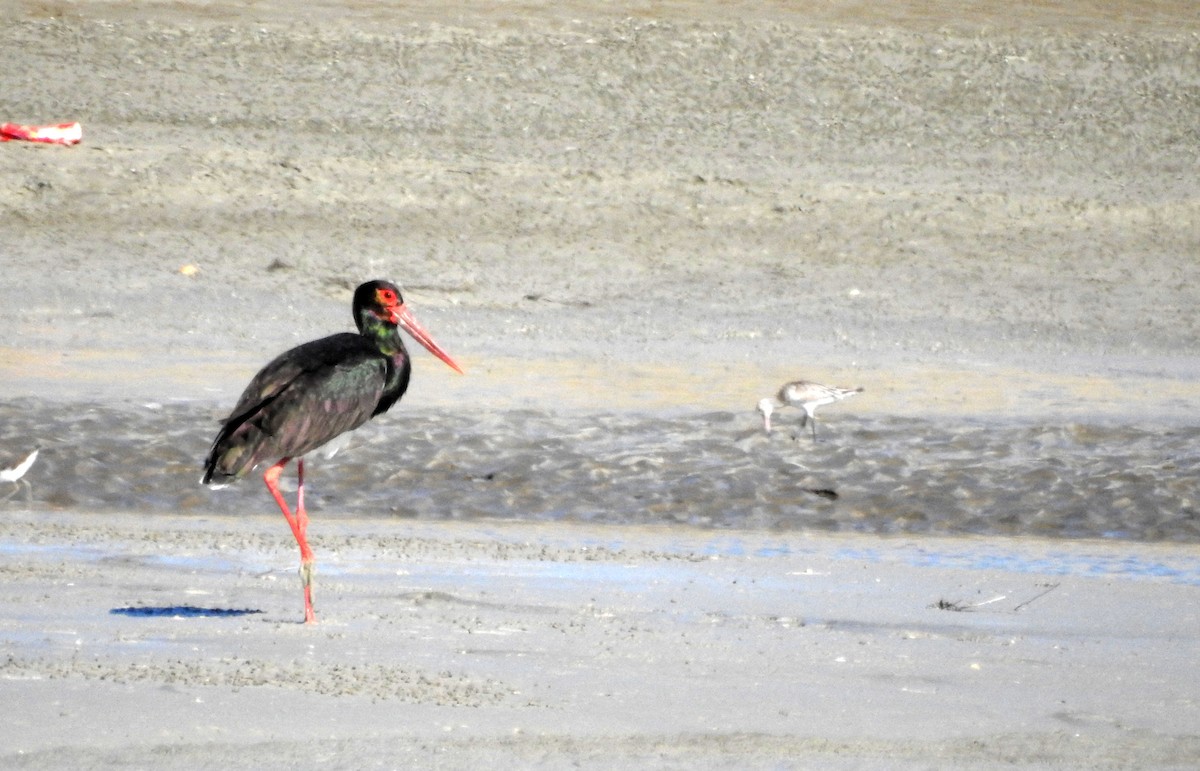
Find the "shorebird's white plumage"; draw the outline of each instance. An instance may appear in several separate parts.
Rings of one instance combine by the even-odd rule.
[[[862,387],[852,389],[827,386],[810,381],[799,380],[784,384],[780,389],[775,399],[765,398],[758,403],[758,411],[763,415],[764,429],[769,434],[771,430],[771,415],[776,407],[796,406],[802,408],[805,413],[801,420],[801,429],[811,420],[812,424],[812,438],[816,441],[815,414],[817,408],[849,397],[863,391]]]
[[[32,499],[32,488],[29,482],[23,478],[26,473],[36,460],[41,447],[30,452],[21,460],[11,465],[0,468],[0,482],[11,482],[15,488],[3,500],[7,500],[18,492],[21,484],[25,485],[28,497]]]

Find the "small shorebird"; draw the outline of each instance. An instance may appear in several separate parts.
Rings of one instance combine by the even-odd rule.
[[[809,381],[799,380],[783,384],[774,401],[768,397],[759,401],[757,409],[763,415],[764,429],[768,434],[772,431],[770,419],[777,403],[779,407],[798,406],[802,408],[805,414],[800,423],[802,429],[810,419],[812,423],[812,438],[816,442],[815,412],[818,407],[834,403],[863,391],[862,387],[851,389],[831,387]]]
[[[37,459],[41,446],[35,448],[20,460],[0,468],[0,481],[13,483],[14,489],[2,500],[6,501],[18,492],[21,484],[25,485],[27,492],[27,499],[32,501],[32,489],[29,481],[23,478],[26,473]]]

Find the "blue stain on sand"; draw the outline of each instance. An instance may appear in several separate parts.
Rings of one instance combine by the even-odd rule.
[[[1180,556],[1169,563],[1136,555],[1108,555],[1055,551],[1036,556],[1012,552],[984,551],[941,551],[926,549],[913,549],[900,552],[898,556],[906,563],[916,567],[998,570],[1019,573],[1033,573],[1047,575],[1142,578],[1166,579],[1173,583],[1200,586],[1200,558]],[[835,557],[870,562],[880,562],[882,557],[878,550],[846,548],[837,551]]]
[[[1015,551],[983,550],[941,550],[913,545],[903,546],[888,546],[880,548],[858,547],[842,547],[833,552],[833,558],[870,563],[897,561],[916,567],[989,570],[1048,575],[1164,579],[1177,584],[1200,586],[1200,557],[1181,554],[1165,560],[1131,554],[1100,554],[1061,550],[1049,551],[1035,555]],[[766,559],[810,552],[785,540],[750,545],[737,536],[713,538],[705,544],[700,553],[710,557],[738,557],[751,556]]]

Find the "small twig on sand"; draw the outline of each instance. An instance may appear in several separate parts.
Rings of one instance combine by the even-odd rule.
[[[1051,584],[1045,584],[1046,589],[1029,599],[1019,604],[1013,608],[1014,612],[1018,611],[1027,606],[1058,588],[1062,584],[1058,583]]]
[[[1006,599],[1006,595],[1000,595],[988,600],[976,603],[970,604],[964,602],[941,599],[936,603],[928,607],[932,608],[957,612],[969,612],[986,605]]]
[[[971,604],[959,601],[941,599],[927,607],[937,609],[958,612],[969,612],[986,605],[1001,601],[1007,598],[1007,595],[999,595],[991,599]],[[1011,612],[1017,612],[1059,587],[1060,583],[1042,584],[1046,588],[1031,598],[1020,603],[1013,608]]]

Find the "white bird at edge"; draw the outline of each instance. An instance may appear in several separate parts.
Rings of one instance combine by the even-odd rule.
[[[780,389],[775,399],[765,398],[759,401],[757,409],[763,415],[764,429],[767,433],[771,433],[771,415],[776,407],[797,406],[802,408],[805,413],[801,420],[801,429],[811,420],[812,424],[812,439],[816,442],[816,427],[815,412],[818,407],[833,403],[852,396],[863,391],[862,387],[852,389],[827,386],[809,381],[799,380],[784,384]]]
[[[22,459],[12,464],[0,468],[0,482],[13,482],[14,488],[3,500],[7,501],[19,491],[21,483],[25,485],[28,499],[32,501],[32,488],[28,480],[22,479],[26,473],[36,460],[41,447],[36,447]]]

